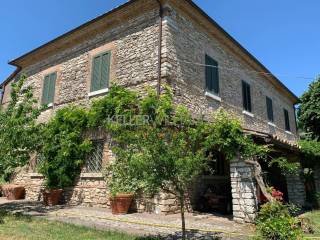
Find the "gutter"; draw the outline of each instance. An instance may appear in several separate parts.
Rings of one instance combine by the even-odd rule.
[[[163,7],[161,1],[162,0],[156,0],[159,5],[159,28],[158,45],[158,69],[157,86],[157,95],[160,96],[161,90],[161,68],[162,64],[161,62],[162,44],[162,29],[163,11]]]

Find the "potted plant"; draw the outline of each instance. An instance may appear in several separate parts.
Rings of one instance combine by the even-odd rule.
[[[43,202],[45,206],[51,206],[58,205],[61,201],[62,196],[63,192],[63,185],[59,178],[63,177],[60,172],[59,176],[58,173],[58,169],[55,165],[54,162],[48,161],[43,160],[39,166],[39,172],[44,175],[45,181],[45,189],[42,189]]]
[[[9,178],[8,176],[6,177],[2,176],[1,178],[0,176],[0,196],[3,195],[1,196],[7,197],[8,200],[16,200],[23,199],[25,196],[25,189],[23,186],[16,184],[10,184],[8,180],[9,180]],[[12,176],[12,174],[8,175],[11,176]]]
[[[112,214],[127,214],[133,201],[135,193],[139,188],[139,181],[133,177],[129,177],[134,175],[129,166],[123,164],[122,159],[117,159],[111,163],[106,167],[105,178],[111,194],[110,198],[110,202]]]
[[[4,195],[9,200],[16,200],[23,199],[25,195],[25,188],[22,186],[15,184],[5,184],[1,186],[2,191]]]
[[[44,189],[42,192],[44,205],[48,206],[52,206],[57,205],[59,204],[62,197],[63,190],[61,189]]]
[[[128,213],[133,200],[135,191],[134,186],[132,183],[125,181],[122,182],[122,179],[115,179],[112,181],[114,182],[109,185],[111,193],[110,202],[112,213],[113,214],[126,214]]]

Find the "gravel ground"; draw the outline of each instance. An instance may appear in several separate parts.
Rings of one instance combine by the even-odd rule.
[[[54,220],[106,230],[116,230],[142,236],[160,236],[164,239],[180,239],[181,235],[180,224],[180,214],[164,215],[160,215],[145,213],[135,213],[124,215],[113,215],[109,209],[95,208],[91,208],[76,206],[75,207],[67,206],[44,207],[40,202],[32,202],[23,200],[17,201],[8,201],[4,198],[0,198],[0,209],[6,209],[36,216],[41,216],[50,220]],[[253,226],[245,224],[238,224],[226,217],[209,214],[198,214],[186,213],[186,226],[188,230],[188,239],[246,239],[253,234],[254,230]]]

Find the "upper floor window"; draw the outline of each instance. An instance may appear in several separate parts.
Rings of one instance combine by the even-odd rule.
[[[243,81],[242,82],[242,92],[243,102],[243,106],[244,110],[250,112],[252,111],[251,98],[251,93],[250,86],[247,82]]]
[[[289,117],[288,110],[284,109],[284,113],[285,125],[285,129],[286,131],[290,131],[290,122]]]
[[[51,104],[54,102],[55,88],[57,74],[58,73],[54,72],[50,74],[49,74],[44,77],[43,87],[42,100],[42,104],[46,105]]]
[[[109,82],[110,62],[110,52],[105,52],[98,55],[97,55],[93,58],[92,69],[91,88],[91,92],[92,92],[108,88]]]
[[[273,107],[273,103],[271,98],[267,97],[266,98],[267,114],[268,121],[270,122],[274,122]]]
[[[208,55],[205,55],[205,62],[206,68],[205,66],[206,85],[206,90],[217,95],[219,94],[219,80],[218,67],[218,63]]]

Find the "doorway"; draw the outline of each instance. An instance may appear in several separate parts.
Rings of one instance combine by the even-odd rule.
[[[209,166],[198,178],[195,182],[192,191],[192,200],[191,202],[193,210],[204,213],[232,214],[232,199],[231,192],[230,169],[230,165],[222,153],[218,153],[212,154],[208,154],[209,162]]]

